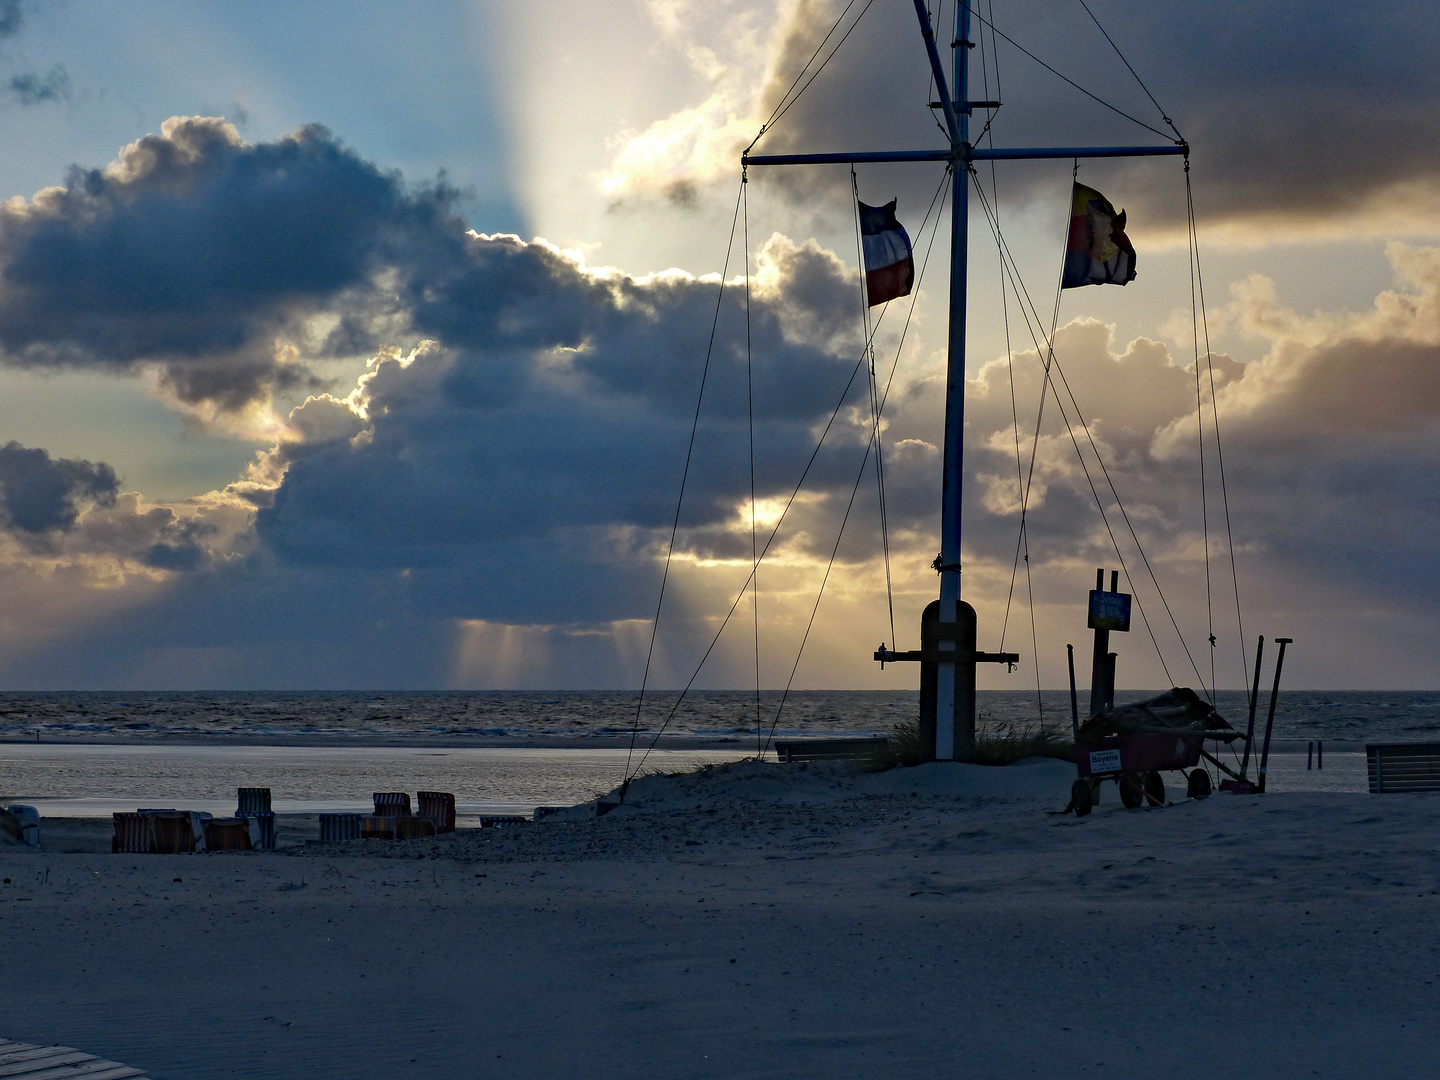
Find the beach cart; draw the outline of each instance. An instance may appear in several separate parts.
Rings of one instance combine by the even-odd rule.
[[[1202,759],[1218,764],[1217,758],[1203,747],[1206,740],[1225,743],[1246,738],[1189,688],[1176,688],[1157,697],[1104,710],[1078,726],[1072,752],[1079,775],[1072,788],[1072,806],[1079,817],[1091,812],[1101,783],[1110,780],[1116,781],[1122,803],[1129,808],[1165,804],[1166,790],[1162,773],[1172,771],[1184,772],[1188,797],[1203,798],[1211,793],[1210,773],[1199,767]]]

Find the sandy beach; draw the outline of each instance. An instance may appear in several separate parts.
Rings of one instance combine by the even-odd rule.
[[[1126,812],[1110,791],[1091,817],[1058,816],[1073,770],[1059,762],[1031,762],[1001,770],[949,764],[857,776],[848,766],[736,764],[633,784],[625,807],[598,819],[579,807],[535,824],[413,841],[292,845],[277,853],[126,857],[79,850],[104,835],[78,819],[48,831],[45,850],[0,846],[5,941],[0,976],[11,990],[3,1036],[34,1043],[59,1042],[145,1069],[157,1080],[216,1077],[814,1077],[1099,1075],[1335,1077],[1427,1075],[1438,1066],[1435,958],[1440,949],[1440,797],[1316,792],[1229,797]]]

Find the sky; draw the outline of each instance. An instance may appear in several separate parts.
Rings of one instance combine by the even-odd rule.
[[[767,688],[913,687],[915,666],[873,664],[876,644],[917,648],[920,610],[935,596],[950,228],[940,164],[859,166],[853,184],[867,203],[896,202],[924,268],[912,297],[872,311],[886,502],[882,529],[849,169],[753,167],[741,195],[739,153],[865,150],[941,147],[924,50],[908,0],[649,0],[375,3],[0,1],[0,689],[626,689],[650,685],[737,688]],[[1076,175],[1125,211],[1139,276],[1127,286],[1055,292],[1073,172],[1070,160],[976,166],[1014,272],[1005,282],[990,221],[971,198],[962,591],[978,612],[980,647],[1021,653],[1018,669],[981,668],[984,688],[1061,687],[1067,642],[1088,659],[1085,601],[1097,567],[1124,568],[1138,617],[1116,647],[1122,687],[1244,686],[1257,635],[1292,637],[1284,681],[1294,687],[1440,689],[1440,440],[1440,75],[1431,58],[1440,12],[1430,4],[1244,3],[982,0],[971,97],[1002,101],[983,138],[997,146],[1159,143],[1174,123],[1192,147],[1188,179],[1179,158],[1082,162]],[[1052,389],[1041,404],[1053,317]]]

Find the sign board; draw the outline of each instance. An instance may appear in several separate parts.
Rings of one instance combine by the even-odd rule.
[[[1130,628],[1131,610],[1131,594],[1096,590],[1090,590],[1089,597],[1088,628],[1100,630],[1128,632]]]
[[[1121,759],[1119,748],[1107,750],[1090,752],[1089,757],[1091,774],[1114,772],[1119,772],[1121,768]]]

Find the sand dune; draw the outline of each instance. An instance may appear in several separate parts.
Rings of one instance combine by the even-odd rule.
[[[0,1037],[77,1045],[145,1069],[158,1080],[218,1077],[620,1077],[1419,1076],[1437,1071],[1435,962],[1440,950],[1440,797],[1314,793],[1212,799],[1126,812],[1112,796],[1084,820],[1044,813],[1064,806],[1071,769],[1043,761],[1002,770],[943,765],[861,776],[842,766],[737,765],[635,783],[624,808],[597,819],[578,809],[529,825],[399,843],[309,844],[272,855],[122,856],[1,848],[1,966],[11,1005]]]

